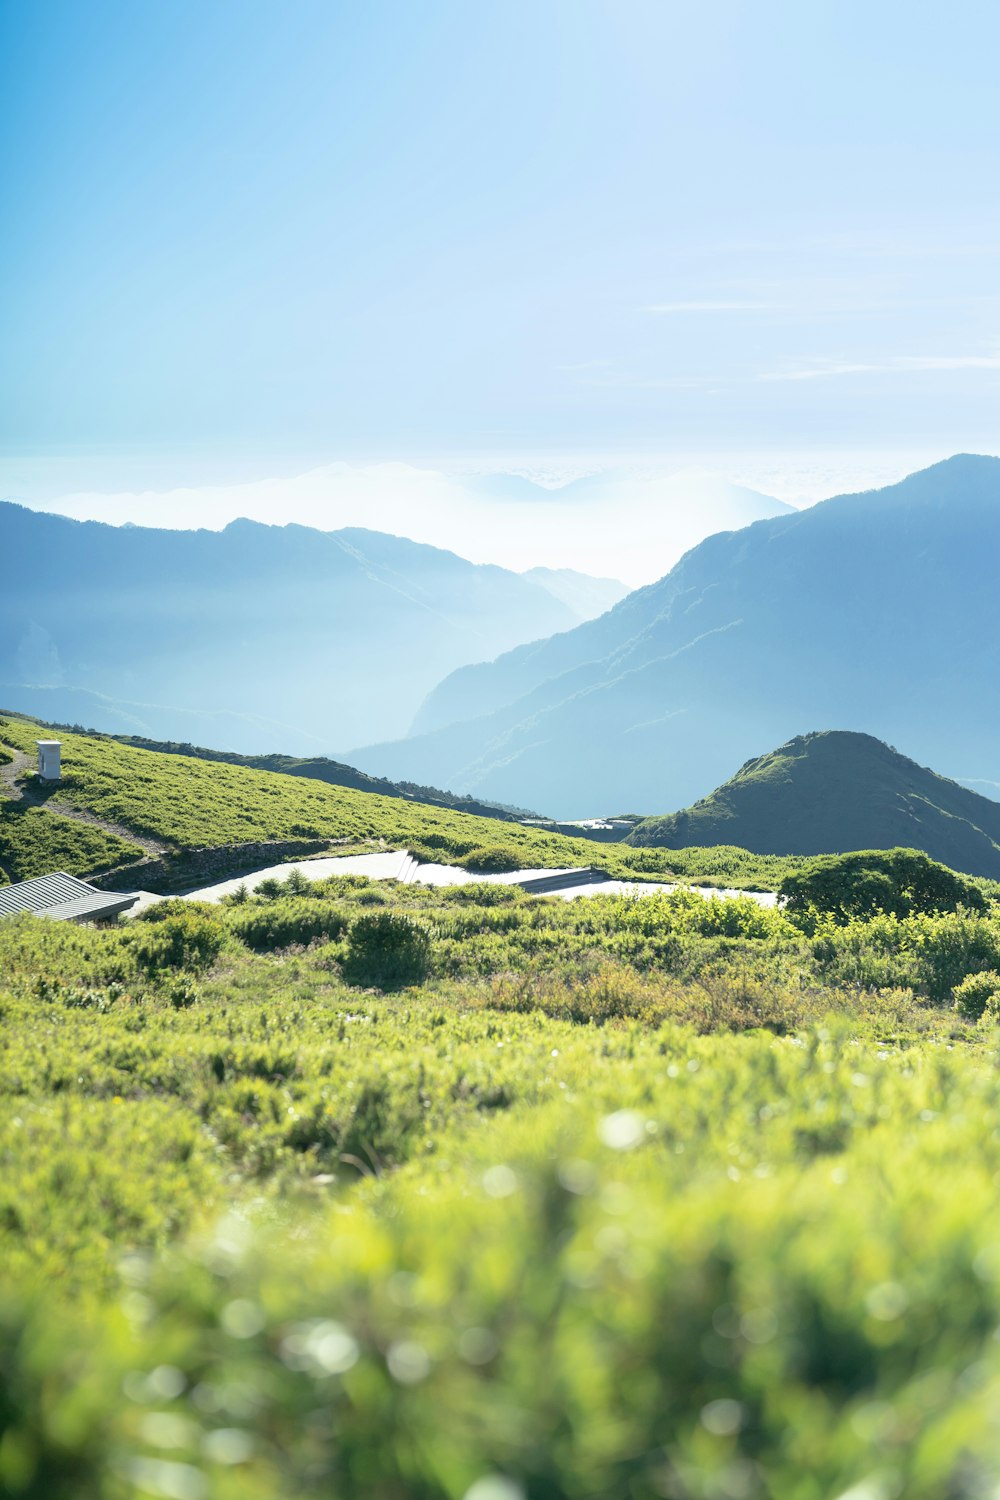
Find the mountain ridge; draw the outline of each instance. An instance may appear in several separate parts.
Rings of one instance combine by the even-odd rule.
[[[418,713],[411,739],[352,750],[351,758],[366,770],[437,781],[498,800],[541,804],[557,817],[573,817],[596,805],[655,807],[689,805],[724,780],[732,765],[798,734],[803,722],[835,722],[911,748],[923,761],[970,778],[990,776],[1000,743],[1000,711],[987,690],[1000,673],[992,604],[995,560],[1000,554],[1000,459],[959,454],[889,487],[832,498],[795,514],[758,521],[740,531],[716,534],[690,550],[664,579],[633,593],[599,620],[511,650],[492,664],[465,668],[438,686]]]
[[[1000,879],[1000,805],[916,762],[873,736],[850,731],[829,730],[800,735],[762,756],[751,758],[710,795],[672,815],[643,819],[624,841],[636,847],[679,847],[735,844],[761,854],[838,854],[870,849],[914,848],[963,873]]]
[[[327,533],[300,526],[234,521],[221,532],[163,530],[74,520],[3,502],[0,506],[0,552],[6,563],[0,625],[9,644],[4,673],[8,688],[85,690],[118,704],[145,704],[160,710],[148,727],[160,738],[190,738],[170,713],[224,714],[243,751],[267,750],[278,736],[292,750],[313,751],[367,736],[379,724],[393,734],[405,731],[422,697],[442,675],[474,657],[491,656],[524,638],[577,623],[579,615],[537,582],[493,565],[469,563],[454,553],[358,527]],[[255,721],[272,725],[265,740],[253,727]]]

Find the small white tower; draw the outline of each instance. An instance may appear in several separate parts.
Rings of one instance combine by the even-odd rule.
[[[40,740],[36,742],[38,749],[38,775],[42,781],[59,782],[61,775],[60,759],[61,753],[61,742],[57,740]]]

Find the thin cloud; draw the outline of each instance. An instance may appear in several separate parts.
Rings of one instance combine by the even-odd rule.
[[[969,370],[1000,370],[1000,354],[989,355],[929,356],[900,356],[878,361],[843,363],[830,362],[778,371],[760,372],[755,379],[765,382],[797,382],[854,375],[898,373],[916,373]]]

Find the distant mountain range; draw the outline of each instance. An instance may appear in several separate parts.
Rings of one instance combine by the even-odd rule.
[[[0,630],[4,642],[0,694],[6,706],[90,727],[157,738],[221,743],[250,753],[281,746],[298,754],[405,733],[422,699],[441,677],[470,660],[490,658],[522,641],[576,624],[621,586],[572,574],[547,581],[470,563],[452,553],[376,532],[354,529],[330,532],[236,520],[221,532],[162,530],[81,522],[0,503]]]
[[[733,844],[759,853],[796,854],[843,853],[863,849],[915,848],[956,870],[1000,880],[1000,804],[928,770],[868,734],[830,730],[801,736],[746,764],[712,794],[680,812],[640,821],[625,841],[636,846],[677,848]]]
[[[413,539],[477,561],[521,570],[524,557],[542,559],[554,570],[571,569],[645,582],[666,572],[690,547],[711,534],[791,511],[785,503],[710,474],[693,471],[672,474],[638,473],[624,466],[558,483],[543,483],[516,473],[453,474],[396,462],[363,466],[335,462],[302,474],[235,484],[217,484],[158,492],[80,492],[30,500],[33,506],[79,519],[159,527],[220,529],[240,517],[270,523],[276,518],[329,533],[363,519],[370,530]],[[79,482],[88,483],[85,464]]]
[[[997,568],[1000,557],[1000,459],[964,455],[947,460],[885,489],[837,498],[702,541],[660,582],[634,592],[597,620],[518,648],[491,664],[461,668],[429,694],[407,740],[352,750],[348,758],[370,772],[441,784],[500,801],[543,806],[554,817],[580,817],[603,807],[634,810],[678,807],[707,795],[738,764],[799,733],[804,723],[836,723],[898,744],[957,778],[995,780],[1000,759],[1000,633],[996,624]]]

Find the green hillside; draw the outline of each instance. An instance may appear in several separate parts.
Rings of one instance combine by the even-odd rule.
[[[396,783],[370,775],[325,756],[299,757],[276,753],[252,756],[234,752],[214,750],[184,742],[151,740],[141,736],[115,735],[108,737],[134,747],[213,761],[307,778],[391,797],[401,797],[426,804],[444,806],[504,821],[517,821],[520,817],[539,816],[526,809],[516,809],[479,801],[471,797],[449,793],[438,788],[407,783]]]
[[[384,887],[346,878],[311,887],[297,881],[214,907],[167,901],[117,929],[78,928],[26,916],[0,920],[0,1494],[13,1500],[736,1500],[978,1496],[995,1457],[1000,1325],[1000,1086],[992,1029],[1000,1004],[1000,926],[994,908],[834,921],[687,893],[562,903],[508,889]],[[184,760],[118,749],[129,775],[152,766],[138,790],[158,827],[183,810],[163,797]],[[280,804],[283,778],[228,769],[226,788]],[[110,753],[98,744],[70,747],[76,774],[99,795],[84,756]]]
[[[130,842],[100,828],[69,819],[47,809],[13,806],[0,801],[0,885],[59,870],[78,876],[95,875],[134,863],[142,857],[143,851]]]
[[[872,736],[846,731],[828,731],[799,736],[772,752],[747,762],[734,776],[706,798],[673,815],[644,819],[626,840],[637,847],[736,844],[763,854],[800,855],[902,847],[916,848],[958,871],[1000,879],[1000,805],[919,765]]]
[[[142,749],[100,736],[61,732],[63,777],[60,786],[44,793],[43,819],[77,808],[98,819],[116,838],[157,840],[170,853],[256,841],[305,839],[343,842],[368,847],[407,847],[429,859],[455,863],[482,849],[502,849],[514,867],[596,865],[615,877],[661,879],[667,876],[735,886],[774,890],[791,868],[790,862],[733,848],[680,850],[634,849],[622,844],[601,844],[441,807],[221,761]],[[91,846],[95,827],[60,820],[61,867],[82,875],[114,865],[113,848]],[[20,836],[16,851],[11,841],[20,825],[0,822],[0,869],[12,866],[11,879],[52,869],[50,843],[38,843],[36,860]],[[40,726],[14,717],[0,720],[0,744],[32,754]],[[122,851],[121,862],[139,855],[135,849]]]
[[[764,881],[800,868],[810,890],[784,910],[687,891],[564,902],[502,887],[434,888],[296,876],[214,906],[168,900],[116,928],[71,927],[26,915],[0,920],[0,1490],[17,1500],[585,1500],[762,1500],[979,1494],[996,1448],[1000,1106],[993,1028],[1000,1015],[1000,917],[987,892],[971,908],[957,879],[933,909],[853,910],[824,901],[814,864],[724,848],[682,851],[604,846],[316,781],[64,734],[65,783],[3,804],[23,849],[104,859],[115,830],[174,849],[292,836],[413,843],[452,857],[486,839],[527,862],[599,857],[620,870],[703,866]],[[37,727],[0,721],[0,744],[30,753]]]

